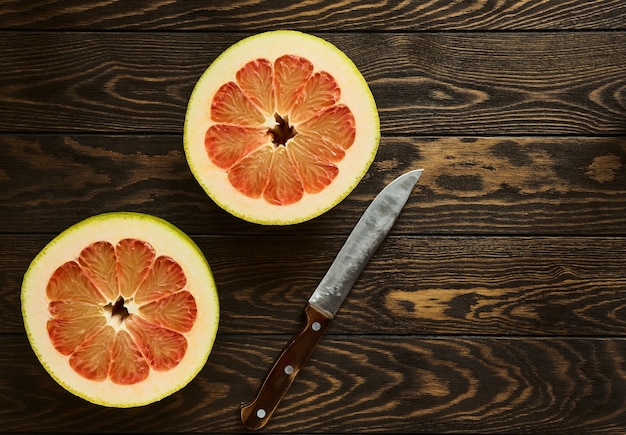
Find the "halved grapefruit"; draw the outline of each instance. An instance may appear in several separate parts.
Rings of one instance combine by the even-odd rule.
[[[189,100],[184,127],[184,145],[188,163],[195,177],[207,193],[218,205],[236,216],[255,223],[283,225],[303,222],[324,213],[345,198],[364,176],[375,157],[379,141],[379,120],[375,101],[365,80],[351,60],[335,46],[320,38],[296,31],[271,31],[249,37],[230,47],[217,58],[200,77]]]
[[[178,229],[164,220],[144,214],[118,212],[95,216],[78,223],[61,233],[35,257],[24,277],[21,298],[25,328],[32,347],[43,366],[58,383],[71,392],[91,402],[112,407],[134,407],[154,402],[180,389],[193,379],[205,364],[216,336],[219,318],[219,303],[212,273],[202,253],[192,240]]]

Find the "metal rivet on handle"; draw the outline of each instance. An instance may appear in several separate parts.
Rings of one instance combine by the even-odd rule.
[[[293,366],[289,365],[286,365],[284,369],[285,374],[289,375],[293,373],[294,369],[293,370]]]
[[[266,415],[266,411],[264,409],[260,408],[261,409],[258,409],[256,413],[257,417],[261,419],[265,417]]]
[[[321,324],[319,322],[315,321],[312,325],[312,329],[315,331],[319,331],[321,328]]]

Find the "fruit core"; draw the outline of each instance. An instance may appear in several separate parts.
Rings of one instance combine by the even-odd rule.
[[[297,132],[294,126],[289,125],[288,116],[283,117],[276,113],[274,116],[276,121],[276,125],[268,130],[268,132],[272,138],[272,142],[276,147],[281,146],[286,146],[288,141],[296,136]]]
[[[109,313],[110,316],[114,323],[121,325],[124,321],[129,315],[128,308],[124,305],[125,303],[124,299],[120,296],[115,303],[110,303],[104,307],[104,311]]]

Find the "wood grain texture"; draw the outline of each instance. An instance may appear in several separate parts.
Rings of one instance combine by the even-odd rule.
[[[591,235],[626,236],[626,140],[622,137],[585,137],[563,138],[539,137],[443,137],[383,137],[377,157],[365,178],[349,197],[325,215],[301,225],[281,228],[263,227],[236,219],[217,207],[196,182],[187,166],[180,136],[176,135],[6,135],[0,137],[0,232],[30,233],[39,232],[55,234],[90,215],[108,211],[127,210],[157,214],[191,234],[336,234],[347,235],[374,196],[395,177],[411,169],[424,168],[424,172],[392,234],[444,234]]]
[[[371,260],[329,328],[328,334],[437,334],[511,336],[603,336],[626,337],[626,237],[474,237],[392,236],[386,240]],[[218,288],[221,310],[220,334],[294,334],[300,325],[305,303],[327,270],[344,240],[329,236],[274,236],[232,237],[193,236],[212,267]],[[23,333],[19,296],[22,276],[30,261],[47,241],[47,236],[2,236],[0,248],[0,280],[4,285],[0,290],[0,333]]]
[[[418,2],[341,0],[309,0],[296,2],[260,0],[215,1],[211,2],[158,0],[147,2],[112,0],[94,2],[46,0],[36,0],[25,2],[18,0],[1,0],[0,5],[0,27],[5,29],[150,30],[226,31],[231,32],[285,28],[314,31],[364,31],[481,30],[521,30],[558,29],[577,30],[603,28],[608,29],[625,29],[626,5],[620,0],[587,1],[581,0],[533,0],[520,2],[515,0],[489,1],[455,1],[439,0]]]
[[[275,357],[302,323],[304,305],[368,203],[390,181],[408,169],[426,169],[394,229],[372,259],[267,428],[269,433],[624,433],[626,426],[626,35],[626,2],[619,0],[375,1],[369,0],[235,1],[0,0],[0,320],[0,432],[157,432],[240,433],[239,404],[252,398]],[[46,372],[29,346],[22,323],[19,295],[23,274],[39,250],[59,232],[87,216],[114,210],[140,211],[165,218],[192,236],[210,262],[220,294],[220,331],[206,367],[185,389],[155,404],[136,409],[111,409],[90,404],[63,390]],[[362,182],[341,204],[319,218],[292,227],[265,227],[244,222],[219,209],[196,183],[184,159],[182,131],[187,101],[200,74],[223,50],[248,35],[285,27],[321,35],[352,58],[372,89],[380,113],[382,138],[378,155]]]
[[[456,432],[511,433],[619,433],[626,424],[626,401],[623,392],[626,387],[626,341],[617,339],[470,338],[433,338],[414,336],[368,337],[326,336],[286,396],[267,428],[268,432],[350,432],[437,433]],[[65,391],[52,380],[40,365],[23,336],[0,336],[0,370],[4,375],[0,380],[0,416],[4,430],[11,432],[53,431],[62,432],[84,431],[109,432],[137,431],[223,433],[244,431],[237,416],[239,403],[253,396],[261,379],[287,338],[282,336],[219,335],[206,366],[190,384],[178,393],[146,408],[110,409],[90,404]]]
[[[382,134],[390,135],[623,135],[626,131],[626,34],[621,32],[535,33],[325,34],[325,38],[334,43],[353,59],[370,85],[380,112]],[[140,33],[128,39],[128,33],[58,32],[2,32],[0,36],[0,49],[4,54],[0,61],[0,132],[147,132],[179,134],[182,130],[187,102],[197,78],[219,54],[247,34],[174,33],[165,38],[160,34]]]

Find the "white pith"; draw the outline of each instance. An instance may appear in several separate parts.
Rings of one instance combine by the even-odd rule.
[[[352,61],[340,50],[325,40],[304,33],[292,31],[272,31],[253,36],[243,40],[229,48],[212,63],[199,80],[190,98],[185,120],[184,135],[185,151],[190,168],[208,195],[220,206],[236,216],[260,224],[291,224],[305,221],[321,214],[334,206],[351,192],[365,174],[376,154],[379,138],[379,120],[375,102],[366,82]],[[339,174],[328,187],[316,194],[304,194],[303,199],[293,204],[280,206],[268,204],[263,198],[250,198],[237,191],[228,181],[226,172],[211,162],[205,149],[204,139],[207,129],[214,124],[210,117],[210,104],[219,87],[229,81],[234,81],[237,71],[248,62],[262,57],[273,63],[277,58],[286,54],[302,56],[312,62],[316,71],[324,71],[332,75],[341,90],[341,103],[349,107],[356,120],[356,135],[353,145],[347,150],[344,158],[339,164]],[[276,125],[274,119],[268,119],[268,126]]]
[[[21,297],[25,328],[34,351],[42,364],[54,379],[66,389],[91,402],[107,406],[128,407],[144,405],[158,400],[182,388],[199,372],[206,362],[216,336],[219,319],[219,304],[212,273],[202,253],[193,242],[179,230],[166,222],[151,216],[134,213],[109,213],[84,220],[63,232],[45,247],[33,261],[24,278]],[[193,293],[197,307],[197,317],[192,330],[185,334],[188,344],[187,351],[179,364],[169,371],[159,372],[152,370],[145,381],[131,385],[119,385],[107,380],[99,382],[89,380],[76,373],[68,363],[69,357],[59,353],[50,341],[46,327],[47,321],[50,317],[46,292],[46,285],[57,267],[66,262],[75,260],[83,248],[95,242],[105,240],[114,244],[125,237],[148,241],[159,255],[167,255],[176,260],[183,269],[187,280],[187,289]],[[125,305],[130,311],[136,311],[136,306],[131,302]],[[115,329],[126,329],[122,323]]]

